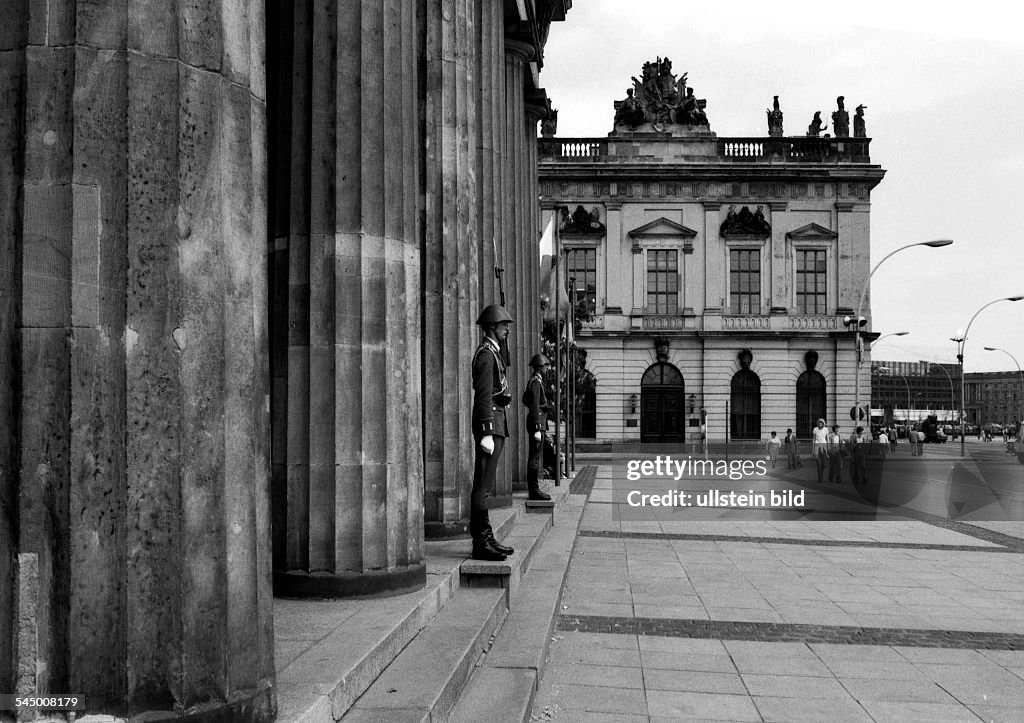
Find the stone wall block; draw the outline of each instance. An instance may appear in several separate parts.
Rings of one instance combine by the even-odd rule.
[[[28,38],[28,0],[8,0],[0,11],[0,53],[7,51],[16,51],[14,55],[19,56],[22,63],[24,58],[24,51]],[[1,70],[0,79],[7,77]],[[0,59],[0,64],[4,63]]]
[[[58,184],[71,182],[73,162],[71,153],[73,137],[72,98],[75,79],[75,49],[67,47],[54,48],[30,46],[26,51],[26,70],[27,86],[25,151],[26,155],[26,182],[32,184]]]
[[[71,276],[73,208],[71,185],[27,185],[24,189],[24,229],[22,255],[23,325],[30,327],[60,328],[70,323],[71,311]]]
[[[128,5],[126,46],[129,50],[154,58],[176,58],[178,46],[178,28],[177,3],[164,0],[131,0]]]
[[[77,1],[73,0],[27,0],[28,8],[28,31],[29,43],[33,45],[54,47],[71,45],[75,42]]]
[[[103,2],[75,2],[75,41],[80,51],[85,47],[105,49],[121,49],[126,47],[128,19],[127,5],[129,0],[107,0]]]
[[[223,0],[178,0],[178,45],[177,56],[181,62],[199,68],[216,71],[221,69],[221,65],[224,55],[225,33],[220,7]]]
[[[221,29],[222,51],[222,75],[226,80],[250,87],[251,73],[253,69],[252,46],[250,34],[254,29],[252,15],[261,15],[253,11],[258,7],[262,8],[263,3],[251,3],[246,0],[219,0],[216,10],[219,14],[218,23]],[[261,80],[260,85],[261,97],[265,90],[265,85]],[[257,37],[256,48],[260,46]],[[262,36],[261,29],[258,36]]]

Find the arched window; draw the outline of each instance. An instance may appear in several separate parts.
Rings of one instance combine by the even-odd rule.
[[[748,369],[741,369],[732,377],[731,388],[730,415],[731,419],[731,435],[733,439],[741,440],[750,439],[761,439],[761,383],[757,374]]]
[[[799,438],[805,440],[810,438],[812,429],[819,418],[828,420],[826,402],[826,384],[824,376],[819,372],[812,370],[804,371],[799,377],[796,386],[796,433]]]
[[[666,362],[657,362],[646,370],[641,381],[641,442],[683,442],[685,433],[684,406],[684,384],[681,372],[674,366]]]

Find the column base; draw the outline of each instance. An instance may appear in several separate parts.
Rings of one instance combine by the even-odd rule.
[[[467,539],[470,537],[469,528],[469,518],[452,522],[435,522],[429,521],[424,524],[424,535],[426,540],[435,540]]]
[[[274,571],[274,597],[293,598],[340,598],[392,596],[414,591],[424,587],[426,582],[426,567],[424,562],[387,571],[369,571],[361,573],[339,573],[292,571]]]

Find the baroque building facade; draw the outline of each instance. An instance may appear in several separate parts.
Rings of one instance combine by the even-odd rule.
[[[573,278],[582,321],[577,343],[587,351],[587,367],[596,379],[593,432],[596,440],[699,443],[703,431],[709,440],[760,439],[792,427],[805,441],[817,417],[849,427],[855,398],[855,338],[844,321],[855,312],[870,269],[870,195],[885,173],[869,160],[869,140],[858,123],[856,137],[819,137],[813,128],[805,136],[782,136],[782,111],[768,112],[770,136],[720,139],[710,128],[706,99],[696,99],[684,76],[677,78],[667,58],[647,63],[625,100],[615,102],[614,130],[605,138],[542,138],[539,169],[543,207],[559,221],[566,280]],[[870,400],[870,373],[864,368],[860,375],[862,406]],[[870,320],[869,302],[861,313]]]
[[[84,694],[90,713],[161,718],[268,720],[276,714],[272,596],[346,596],[400,592],[424,585],[424,539],[462,535],[468,519],[471,471],[470,368],[479,308],[504,297],[517,322],[510,346],[514,386],[523,381],[540,332],[536,127],[551,109],[538,78],[550,24],[565,17],[571,0],[353,0],[322,2],[83,3],[72,0],[11,0],[0,7],[0,541],[0,692]],[[517,404],[496,496],[505,505],[520,480],[522,413]],[[529,270],[496,280],[495,268]]]

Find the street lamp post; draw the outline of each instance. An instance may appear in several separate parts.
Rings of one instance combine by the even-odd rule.
[[[984,347],[985,350],[992,351],[1000,351],[1008,355],[1014,362],[1017,367],[1021,382],[1021,390],[1018,405],[1017,423],[1018,427],[1017,433],[1019,440],[1024,424],[1024,374],[1019,363],[1011,353],[1005,349],[992,347]]]
[[[890,375],[895,373],[902,377],[905,383],[907,391],[907,423],[910,424],[911,400],[911,396],[909,383],[905,375],[888,367],[878,367],[879,371],[883,371],[889,373]]]
[[[881,259],[870,272],[863,285],[855,317],[846,317],[843,322],[848,328],[852,326],[856,335],[855,340],[856,359],[855,370],[855,414],[854,426],[859,421],[860,409],[860,391],[859,387],[860,375],[860,369],[863,353],[863,347],[861,333],[861,327],[866,324],[866,320],[862,316],[863,308],[871,277],[886,260],[895,254],[906,249],[918,246],[925,246],[934,248],[948,246],[954,242],[949,239],[939,239],[930,241],[911,244],[898,248]]]
[[[965,456],[965,440],[964,435],[965,429],[964,408],[963,410],[965,389],[964,376],[964,351],[970,328],[976,318],[983,310],[996,303],[1004,301],[1011,301],[1015,302],[1024,299],[1024,295],[1004,297],[991,301],[979,308],[971,318],[966,328],[962,333],[958,330],[956,336],[950,339],[958,344],[958,352],[957,356],[960,369],[961,393],[961,421],[960,425],[961,441],[961,457]]]
[[[926,365],[926,373],[932,366],[936,366],[945,373],[949,381],[951,397],[951,407],[950,409],[951,413],[955,411],[956,407],[955,402],[955,397],[953,384],[951,376],[947,370],[940,364],[923,360],[920,362]]]
[[[871,343],[871,351],[873,352],[876,346],[884,339],[891,336],[904,336],[910,333],[907,331],[901,331],[897,332],[892,332],[881,335]],[[870,412],[871,404],[869,400],[869,410],[867,422],[870,430],[871,424]],[[884,367],[880,367],[880,369],[887,369]],[[884,418],[884,408],[883,410],[883,420]]]

